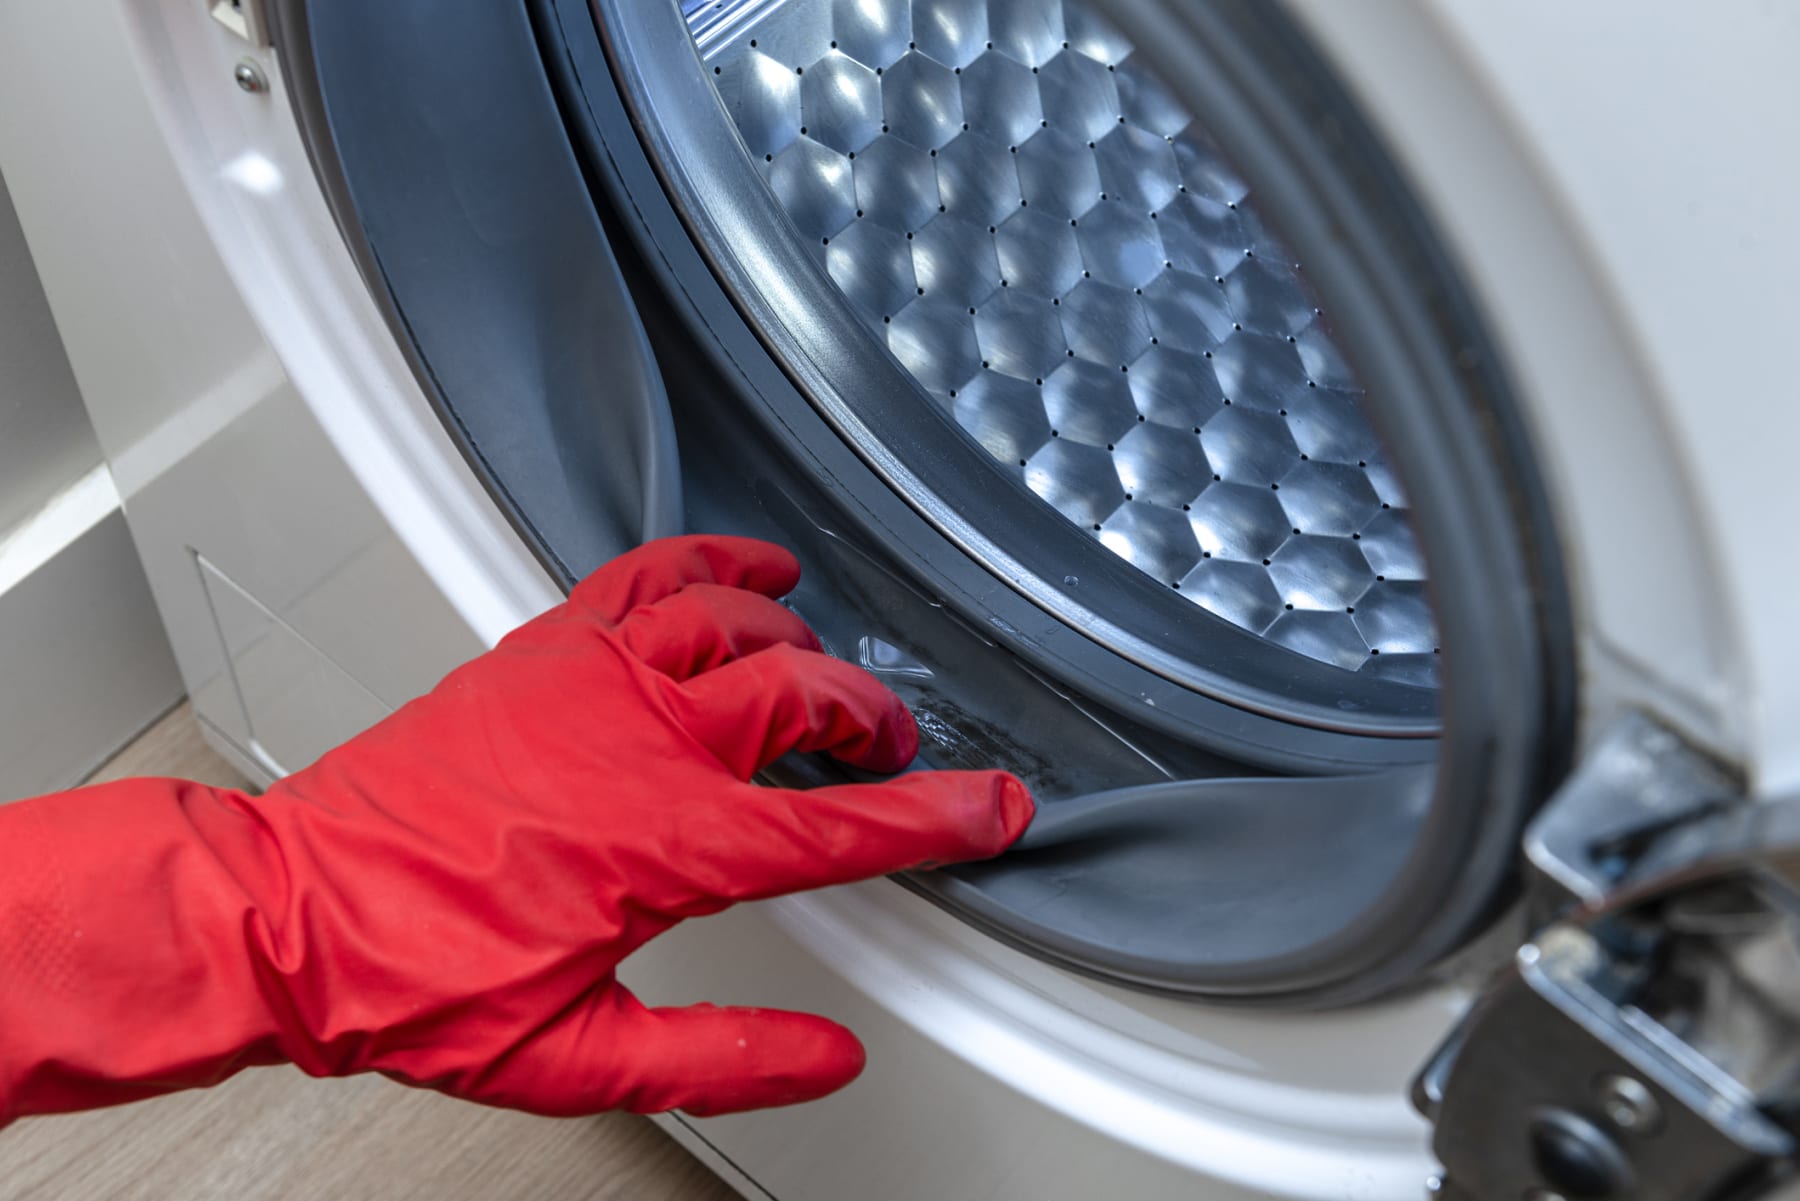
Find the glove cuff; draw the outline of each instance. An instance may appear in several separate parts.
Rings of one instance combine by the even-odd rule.
[[[281,1061],[281,1032],[265,998],[251,943],[261,924],[257,907],[236,881],[238,874],[201,831],[246,797],[173,780],[131,780],[0,806],[0,1083],[0,1118],[85,1109],[217,1082],[249,1064]],[[241,809],[237,824],[255,826],[253,812]]]

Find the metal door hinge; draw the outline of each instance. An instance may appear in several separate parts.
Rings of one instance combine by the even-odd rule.
[[[1414,1102],[1435,1125],[1433,1147],[1445,1171],[1432,1187],[1441,1197],[1499,1201],[1756,1197],[1794,1180],[1800,1102],[1800,802],[1749,801],[1733,775],[1646,717],[1631,717],[1607,734],[1527,831],[1528,897],[1536,933],[1488,989],[1414,1082]]]

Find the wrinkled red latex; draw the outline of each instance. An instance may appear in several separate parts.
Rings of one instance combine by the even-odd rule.
[[[903,704],[869,675],[823,654],[802,621],[773,600],[795,585],[799,567],[785,550],[749,540],[697,537],[654,542],[600,569],[570,596],[386,720],[258,796],[173,780],[130,780],[0,807],[0,1117],[91,1108],[217,1081],[248,1065],[291,1061],[315,1076],[377,1071],[468,1099],[558,1116],[621,1109],[709,1114],[816,1099],[852,1080],[864,1065],[861,1044],[837,1023],[803,1013],[710,1007],[648,1009],[614,980],[614,968],[635,948],[680,921],[743,901],[1001,852],[1026,826],[1032,801],[1006,773],[917,773],[886,783],[792,791],[749,784],[751,775],[788,750],[823,751],[876,773],[902,769],[916,754],[917,731]]]

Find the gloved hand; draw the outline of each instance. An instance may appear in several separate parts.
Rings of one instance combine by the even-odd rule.
[[[791,791],[748,784],[752,774],[789,750],[823,751],[877,773],[902,769],[916,754],[917,731],[904,705],[868,674],[824,655],[800,619],[772,600],[795,585],[799,567],[785,550],[744,539],[697,537],[656,542],[604,566],[560,604],[445,678],[434,690],[258,797],[171,780],[131,780],[0,807],[0,1117],[97,1107],[220,1080],[247,1065],[291,1061],[315,1076],[374,1071],[473,1100],[553,1115],[680,1109],[703,1115],[814,1099],[849,1082],[862,1068],[862,1047],[842,1026],[812,1015],[750,1009],[645,1007],[614,980],[614,969],[636,947],[680,921],[743,901],[1000,852],[1024,830],[1033,808],[1024,786],[1004,772],[916,773],[885,783]]]

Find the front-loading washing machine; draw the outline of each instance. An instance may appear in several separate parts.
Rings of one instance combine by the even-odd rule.
[[[664,1125],[751,1198],[1285,1197],[1714,1195],[1776,1186],[1793,1154],[1789,793],[1800,778],[1800,637],[1784,610],[1799,489],[1783,471],[1797,420],[1784,363],[1800,250],[1783,205],[1796,180],[1794,23],[1778,10],[1505,10],[1448,0],[1356,6],[1223,0],[527,0],[455,10],[413,0],[169,0],[6,14],[0,154],[205,730],[245,770],[272,777],[367,725],[633,542],[687,528],[764,536],[796,549],[807,575],[791,601],[832,650],[883,678],[918,714],[925,766],[1006,766],[1033,786],[1041,816],[1021,848],[995,861],[750,906],[675,930],[626,965],[640,994],[819,1009],[859,1031],[871,1068],[842,1095],[802,1108]],[[838,768],[795,758],[784,782],[827,781]]]

